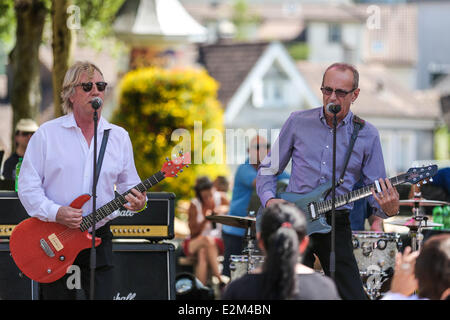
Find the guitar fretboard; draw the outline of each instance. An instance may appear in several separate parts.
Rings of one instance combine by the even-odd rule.
[[[96,222],[97,222],[105,218],[115,211],[128,202],[124,197],[129,194],[133,188],[139,191],[139,192],[143,192],[162,181],[165,177],[163,173],[160,170],[159,172],[150,177],[111,201],[101,207],[94,212],[82,218],[82,222],[80,228],[80,230],[84,232],[94,225],[94,216]]]
[[[371,195],[371,190],[372,188],[376,189],[375,183],[374,183],[342,195],[336,197],[335,207],[337,208],[346,204],[353,202]],[[332,200],[330,199],[316,203],[316,208],[320,214],[322,214],[331,210],[332,210]],[[402,174],[395,177],[389,179],[392,185],[395,186],[406,182],[407,174]]]

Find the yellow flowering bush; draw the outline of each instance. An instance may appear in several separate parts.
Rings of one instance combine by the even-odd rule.
[[[183,170],[176,179],[170,178],[153,187],[149,191],[175,192],[177,200],[182,199],[187,200],[194,196],[193,187],[198,176],[206,175],[213,179],[219,175],[228,175],[228,169],[225,163],[224,148],[224,142],[223,111],[217,98],[218,83],[208,75],[206,71],[197,69],[172,70],[150,67],[131,71],[124,76],[120,84],[119,105],[111,120],[128,131],[133,145],[136,166],[141,179],[146,179],[160,170],[165,161],[166,157],[171,158],[183,147],[183,152],[190,152],[192,163],[189,167]],[[204,139],[205,132],[217,133],[213,138]],[[208,154],[212,154],[215,161],[210,161]],[[181,138],[176,132],[184,133]]]

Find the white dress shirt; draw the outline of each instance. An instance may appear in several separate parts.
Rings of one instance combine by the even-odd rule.
[[[20,171],[18,185],[18,195],[24,207],[30,216],[46,221],[55,222],[57,212],[60,206],[69,206],[72,201],[83,194],[92,194],[93,178],[93,162],[94,144],[93,137],[89,147],[81,129],[77,126],[73,113],[69,114],[44,123],[33,135],[28,145]],[[111,124],[101,116],[100,118],[97,131],[97,158],[99,154],[103,135],[105,129],[111,129],[97,185],[97,193],[96,210],[115,198],[114,187],[122,194],[141,182],[135,167],[132,146],[128,133],[121,127]],[[92,198],[82,206],[84,216],[93,212]],[[120,214],[118,210],[96,224],[97,229]]]

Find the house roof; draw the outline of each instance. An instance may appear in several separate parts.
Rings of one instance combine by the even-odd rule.
[[[117,36],[126,42],[138,45],[147,44],[174,42],[202,42],[206,40],[206,29],[195,20],[184,8],[177,0],[127,0],[119,10],[114,23],[113,28]]]
[[[393,65],[408,66],[417,63],[417,10],[418,4],[405,3],[397,4],[379,4],[367,3],[363,4],[327,3],[308,2],[304,3],[289,3],[285,0],[278,3],[248,3],[248,14],[259,17],[259,24],[254,33],[254,38],[261,41],[275,40],[286,41],[295,39],[304,31],[307,24],[312,22],[335,23],[344,23],[359,24],[364,32],[363,55],[363,61],[372,63],[377,62]],[[204,23],[208,21],[217,21],[223,19],[232,19],[232,5],[228,2],[218,2],[214,7],[207,3],[189,3],[182,3],[188,12],[198,20]]]
[[[225,109],[230,100],[247,76],[250,71],[254,66],[268,45],[267,41],[258,43],[226,43],[210,45],[204,45],[199,47],[199,62],[204,65],[210,75],[219,82],[218,98]]]
[[[419,120],[427,119],[430,120],[435,120],[441,116],[441,112],[439,104],[438,96],[432,92],[424,93],[419,93],[412,91],[401,84],[397,79],[390,75],[389,71],[385,67],[378,65],[357,65],[360,77],[359,83],[360,93],[358,98],[351,110],[363,117],[412,119]],[[303,61],[297,63],[298,68],[312,89],[315,95],[321,100],[322,95],[320,89],[322,81],[322,77],[327,65]]]

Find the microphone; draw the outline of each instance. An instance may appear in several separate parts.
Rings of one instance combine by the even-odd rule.
[[[96,97],[94,98],[90,101],[90,102],[92,106],[92,108],[96,110],[98,109],[102,106],[103,102],[101,98],[97,97]]]
[[[335,114],[339,113],[341,111],[341,107],[342,106],[331,103],[328,103],[330,104],[327,104],[326,108],[328,112]]]

